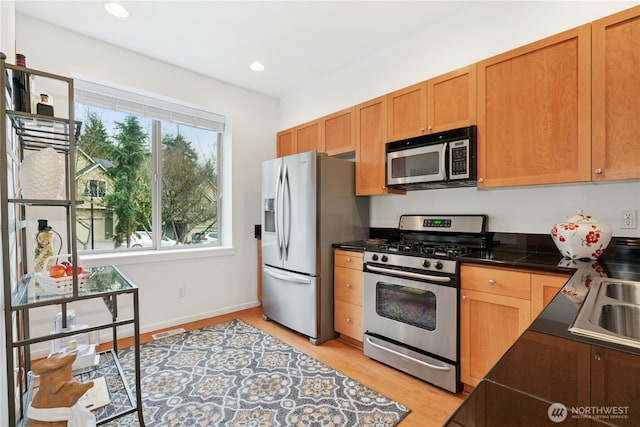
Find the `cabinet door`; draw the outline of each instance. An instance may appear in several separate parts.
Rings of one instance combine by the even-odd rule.
[[[362,296],[363,274],[361,270],[358,270],[341,267],[335,267],[334,272],[334,296],[336,300],[342,300],[357,305],[362,306]]]
[[[295,128],[296,153],[300,153],[310,151],[323,151],[321,145],[321,136],[320,119],[300,125]]]
[[[295,134],[294,129],[288,129],[277,133],[277,157],[282,157],[296,153]]]
[[[526,331],[517,341],[509,353],[489,375],[488,380],[507,385],[520,392],[548,402],[561,402],[567,406],[588,406],[590,401],[590,380],[587,374],[590,368],[590,345],[536,332]]]
[[[480,381],[524,331],[530,323],[530,304],[528,300],[462,289],[461,293],[460,314],[460,325],[461,379],[463,383],[475,387]]]
[[[385,185],[385,146],[387,135],[387,96],[382,96],[356,106],[356,196],[386,194],[390,192],[404,194],[402,190],[390,190]]]
[[[354,107],[326,116],[321,120],[322,126],[322,135],[321,135],[323,151],[331,156],[355,151],[355,107]]]
[[[362,307],[358,305],[353,304],[340,300],[336,300],[334,310],[334,329],[341,334],[362,343],[364,331],[362,324]]]
[[[593,181],[640,178],[640,6],[638,6],[593,22],[592,26],[593,50],[593,67],[592,71],[593,87],[593,117],[592,128],[593,162],[592,177]]]
[[[640,400],[640,387],[638,383],[640,376],[640,365],[638,361],[638,355],[621,352],[596,346],[591,346],[591,406],[607,408],[615,407],[626,411],[627,418],[618,418],[612,421],[615,425],[626,426],[638,426],[640,418],[640,408],[638,404]]]
[[[531,274],[531,320],[535,319],[555,296],[558,292],[567,282],[570,276],[566,275],[536,274]]]
[[[387,141],[393,141],[422,135],[426,133],[427,107],[427,91],[426,82],[423,82],[395,91],[387,95],[388,105],[388,118]]]
[[[591,102],[591,81],[590,77],[591,61],[590,25],[587,24],[480,62],[477,69],[478,78],[478,174],[480,187],[489,187],[591,181],[591,140],[590,136]]]
[[[427,129],[429,133],[469,126],[476,123],[476,65],[474,64],[431,79],[427,81],[427,101],[428,125]]]

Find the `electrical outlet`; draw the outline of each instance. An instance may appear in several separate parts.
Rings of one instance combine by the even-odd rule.
[[[626,210],[622,212],[622,216],[621,229],[635,229],[637,228],[636,217],[636,211],[634,210]]]
[[[184,298],[186,293],[186,290],[184,286],[178,288],[178,298]]]

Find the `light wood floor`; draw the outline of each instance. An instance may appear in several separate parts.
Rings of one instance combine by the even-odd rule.
[[[317,346],[312,345],[307,338],[276,323],[262,320],[262,308],[258,307],[179,326],[187,330],[195,329],[226,320],[238,318],[278,338],[305,353],[312,356],[340,372],[397,401],[411,409],[411,413],[400,423],[398,427],[421,427],[442,426],[466,396],[462,394],[455,395],[410,376],[364,356],[362,350],[338,339],[332,340]],[[141,343],[150,341],[152,332],[141,336]],[[124,340],[119,344],[123,347],[131,344],[131,340]]]

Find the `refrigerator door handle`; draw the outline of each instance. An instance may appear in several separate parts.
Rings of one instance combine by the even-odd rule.
[[[283,229],[283,233],[284,259],[288,259],[288,252],[291,234],[291,191],[290,189],[288,168],[286,164],[285,164],[283,176],[283,204],[284,208],[283,215],[284,220],[283,221],[284,226]]]
[[[264,273],[277,279],[283,280],[285,281],[308,285],[311,284],[311,279],[304,278],[281,274],[270,268],[265,266],[263,269]]]
[[[275,194],[276,198],[275,209],[275,226],[276,238],[278,249],[278,253],[279,259],[283,259],[282,249],[283,251],[282,238],[282,229],[281,218],[282,214],[281,205],[282,195],[281,197],[282,185],[282,168],[281,164],[278,168]]]

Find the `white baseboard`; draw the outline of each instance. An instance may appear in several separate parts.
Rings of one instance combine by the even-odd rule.
[[[260,302],[257,300],[252,302],[223,308],[206,312],[199,313],[181,318],[175,318],[149,325],[140,325],[140,332],[145,333],[152,332],[157,330],[169,328],[183,324],[226,314],[255,307],[260,306]],[[48,357],[49,353],[47,349],[42,348],[31,351],[31,358],[35,360]],[[119,328],[118,333],[118,339],[125,338],[133,336],[133,324],[128,327]],[[111,329],[100,332],[100,343],[109,342],[112,340]]]

